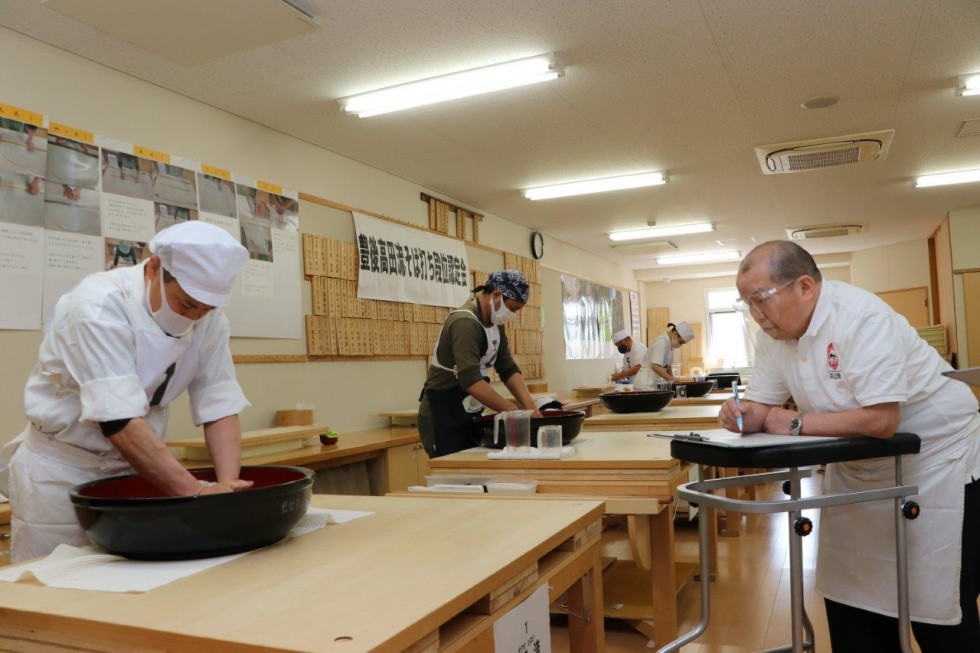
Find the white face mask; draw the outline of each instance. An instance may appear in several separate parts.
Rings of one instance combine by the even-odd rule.
[[[491,298],[491,323],[498,326],[502,326],[510,322],[517,317],[517,314],[509,309],[506,304],[502,295],[500,295],[500,304],[498,308],[493,308],[493,303]]]
[[[162,266],[158,271],[161,307],[158,311],[154,312],[151,307],[150,294],[150,281],[146,286],[145,301],[147,309],[156,323],[166,334],[176,337],[180,337],[188,333],[196,321],[177,313],[170,307],[166,297],[163,278],[163,271]]]

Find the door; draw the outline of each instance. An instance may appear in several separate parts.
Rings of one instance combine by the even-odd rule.
[[[962,275],[963,285],[964,311],[967,336],[967,353],[969,360],[960,362],[962,367],[973,367],[980,366],[980,272],[967,272]]]
[[[927,287],[916,288],[876,293],[897,312],[904,316],[914,328],[930,326],[927,293]]]

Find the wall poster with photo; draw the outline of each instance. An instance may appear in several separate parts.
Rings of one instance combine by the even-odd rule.
[[[43,115],[0,104],[0,306],[6,307],[0,315],[0,328],[13,329],[39,329],[41,325],[44,258],[44,214],[45,182],[48,144]]]
[[[632,322],[629,301],[624,291],[608,287],[592,281],[562,273],[562,298],[565,345],[565,356],[567,360],[616,358],[617,354],[610,339],[615,331],[628,328]]]
[[[236,283],[231,306],[225,310],[231,320],[233,336],[301,339],[302,333],[298,194],[267,182],[243,180],[238,185],[232,172],[50,121],[42,115],[0,103],[0,307],[0,329],[39,330],[61,296],[89,273],[142,264],[151,255],[147,243],[161,230],[188,220],[208,221],[223,228],[249,250],[250,262]]]

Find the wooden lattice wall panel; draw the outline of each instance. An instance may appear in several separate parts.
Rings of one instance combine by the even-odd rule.
[[[529,283],[539,283],[540,265],[535,259],[505,252],[504,255],[504,267],[507,269],[516,269],[523,273]]]

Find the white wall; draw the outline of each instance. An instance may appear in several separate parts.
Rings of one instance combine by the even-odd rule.
[[[17,64],[5,66],[0,102],[39,112],[68,125],[224,168],[246,177],[265,180],[334,201],[391,216],[420,225],[427,224],[427,206],[419,200],[419,193],[432,191],[312,145],[46,45],[0,27],[0,60]],[[358,362],[253,364],[237,365],[239,379],[253,405],[241,417],[246,430],[273,425],[275,410],[303,401],[316,405],[318,420],[342,432],[383,425],[379,411],[414,407],[426,368],[421,360],[391,362]],[[39,332],[0,331],[0,349],[4,354],[4,373],[0,379],[0,444],[23,428],[23,385],[34,363],[40,339]],[[557,272],[544,270],[545,376],[553,388],[565,389],[588,382],[596,382],[591,364],[564,362],[560,313],[560,284]],[[636,290],[633,272],[548,237],[544,264],[610,285]],[[480,227],[482,244],[528,256],[529,230],[489,213]],[[304,202],[301,208],[302,231],[346,239],[354,238],[349,214]],[[233,353],[305,353],[304,341],[236,339],[232,343]],[[172,437],[191,437],[194,433],[184,398],[172,410],[170,432]],[[503,263],[500,255],[470,248],[473,268],[488,270]],[[303,282],[304,311],[310,311],[309,285]]]

